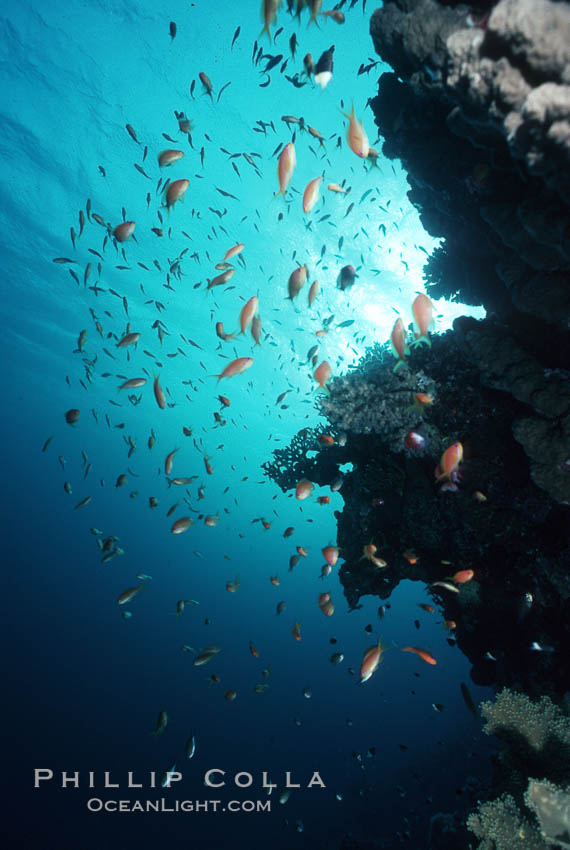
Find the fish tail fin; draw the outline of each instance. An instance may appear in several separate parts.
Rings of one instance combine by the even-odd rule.
[[[313,12],[307,25],[307,30],[313,22],[314,23],[315,23],[318,29],[319,28],[320,29],[317,18],[317,14]]]
[[[258,36],[258,39],[261,39],[264,33],[268,33],[267,34],[271,44],[273,42],[272,41],[270,29],[270,24],[269,22],[264,25],[264,26],[262,30]]]
[[[404,359],[400,358],[397,362],[393,368],[393,373],[397,373],[396,372],[401,366],[406,365]]]

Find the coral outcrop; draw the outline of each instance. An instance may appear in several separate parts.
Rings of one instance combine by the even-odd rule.
[[[501,0],[496,4],[479,2],[477,13],[464,5],[426,0],[389,0],[372,15],[370,30],[377,53],[396,71],[380,78],[378,96],[372,103],[386,156],[400,158],[409,175],[411,201],[420,209],[423,224],[431,234],[445,237],[446,245],[433,254],[426,267],[426,279],[436,295],[455,296],[467,303],[480,303],[514,321],[519,312],[553,325],[563,335],[567,335],[570,310],[570,192],[570,9],[568,4],[546,0]]]

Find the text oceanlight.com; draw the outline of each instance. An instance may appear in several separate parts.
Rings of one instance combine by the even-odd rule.
[[[92,798],[88,800],[86,805],[89,812],[132,813],[221,813],[225,812],[236,813],[255,813],[271,811],[271,800],[232,800],[225,802],[218,800],[171,800],[164,797],[156,800],[103,800],[99,798]]]

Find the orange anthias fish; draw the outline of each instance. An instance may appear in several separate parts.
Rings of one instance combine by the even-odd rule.
[[[414,393],[415,405],[422,408],[426,405],[430,405],[434,403],[434,398],[432,395],[424,393]]]
[[[279,191],[275,194],[285,196],[286,190],[292,178],[296,165],[296,157],[295,148],[293,142],[288,142],[279,156],[277,169],[279,185]]]
[[[318,201],[320,185],[322,181],[322,177],[317,177],[310,181],[306,187],[303,196],[302,204],[304,213],[306,214],[310,212]]]
[[[243,373],[253,365],[254,359],[251,357],[241,357],[232,361],[226,366],[222,372],[214,376],[218,378],[218,381],[224,378],[230,378]]]
[[[249,648],[250,652],[253,657],[257,658],[259,657],[259,653],[252,644],[251,640],[249,643]]]
[[[124,221],[116,227],[113,231],[113,235],[118,242],[122,242],[127,241],[131,237],[134,232],[135,228],[135,221]]]
[[[311,285],[308,295],[308,304],[310,308],[318,295],[320,287],[319,281],[315,280]]]
[[[436,659],[428,651],[415,647],[407,647],[402,649],[403,652],[410,652],[416,654],[426,663],[432,665],[436,665],[437,663]]]
[[[390,339],[393,352],[398,359],[393,371],[395,372],[400,366],[405,364],[405,356],[409,353],[409,349],[406,343],[406,331],[402,319],[398,318],[395,323],[392,330]]]
[[[334,438],[330,435],[322,434],[317,436],[318,443],[322,446],[330,446],[334,444]]]
[[[335,183],[329,183],[327,187],[329,191],[334,191],[332,192],[343,194],[347,194],[349,190]]]
[[[212,93],[213,91],[213,86],[208,76],[203,71],[199,73],[199,78],[203,85],[205,94],[208,94],[213,101]]]
[[[428,604],[424,603],[418,603],[418,606],[422,608],[425,611],[429,613],[434,613],[435,611],[434,607]]]
[[[459,584],[466,583],[470,581],[474,578],[474,571],[471,569],[466,569],[457,572],[450,578],[454,583]]]
[[[189,186],[189,179],[179,179],[169,184],[166,193],[165,202],[166,200],[166,207],[170,210],[171,207],[179,201],[184,199],[184,196]]]
[[[331,378],[332,372],[330,365],[327,361],[323,361],[315,370],[313,377],[318,384],[320,388],[328,392],[326,384]]]
[[[330,504],[330,497],[328,496],[319,496],[316,501],[317,501],[317,504],[322,505],[326,505]]]
[[[456,442],[446,449],[442,455],[438,466],[435,471],[436,478],[438,482],[447,479],[452,481],[463,458],[463,447],[460,442]]]
[[[322,554],[326,561],[331,567],[335,566],[338,560],[339,554],[339,547],[332,545],[328,545],[321,550]]]
[[[279,586],[280,584],[280,582],[278,577],[277,575],[275,576],[270,576],[270,581],[273,586]]]
[[[226,582],[226,589],[228,592],[235,593],[240,585],[241,585],[241,582],[239,582],[239,576],[236,576],[235,580],[233,582],[231,581]]]
[[[360,684],[368,681],[377,669],[382,659],[382,653],[388,648],[382,644],[381,639],[379,639],[378,643],[368,648],[365,652],[361,666],[360,675]]]
[[[158,163],[160,167],[168,167],[172,165],[177,161],[184,157],[184,153],[182,151],[174,149],[168,149],[161,152],[158,157]]]
[[[318,604],[321,610],[325,616],[329,617],[334,614],[334,605],[330,597],[330,593],[320,593],[318,599]]]
[[[300,630],[301,626],[299,622],[296,622],[294,626],[291,630],[291,632],[295,640],[300,641],[301,639],[301,634]]]
[[[344,113],[345,117],[349,119],[349,125],[347,131],[347,140],[350,148],[356,155],[364,159],[368,158],[369,148],[369,141],[366,133],[361,123],[356,118],[353,104],[351,115]]]
[[[253,338],[256,346],[261,344],[261,333],[262,321],[260,315],[254,315],[251,326],[251,334]]]
[[[257,296],[252,296],[247,302],[241,310],[239,319],[240,325],[240,333],[244,334],[251,323],[258,309],[258,300]]]
[[[296,268],[291,274],[288,280],[288,299],[292,301],[299,293],[306,283],[307,275],[307,269],[304,265]]]
[[[229,281],[235,272],[235,268],[230,267],[219,275],[212,279],[208,280],[207,287],[207,291],[219,285],[223,285]]]
[[[244,243],[239,243],[227,250],[223,258],[222,262],[225,262],[237,255],[241,254],[245,246]]]
[[[166,405],[166,398],[159,381],[159,377],[155,375],[154,379],[154,383],[153,387],[154,391],[155,399],[160,409],[165,409]]]
[[[433,325],[433,305],[430,299],[424,293],[419,293],[412,303],[412,310],[415,322],[415,329],[416,333],[413,345],[418,345],[424,343],[431,347],[431,342],[429,338],[429,330]]]
[[[307,479],[301,479],[296,486],[296,498],[299,500],[304,500],[310,496],[314,489],[314,484]]]

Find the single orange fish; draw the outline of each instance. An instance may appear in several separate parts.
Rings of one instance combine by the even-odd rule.
[[[327,361],[323,361],[316,369],[314,373],[314,380],[318,383],[319,387],[327,391],[326,384],[331,378],[332,372],[330,365]]]
[[[392,350],[395,355],[398,359],[393,371],[395,372],[400,366],[405,364],[405,356],[410,352],[406,343],[406,332],[404,324],[401,318],[397,318],[393,327],[390,338]]]
[[[249,643],[249,650],[253,657],[257,658],[259,657],[259,653],[252,644],[251,640]]]
[[[244,372],[252,366],[254,361],[253,357],[241,357],[232,361],[225,367],[221,373],[214,375],[218,380],[218,381],[224,378],[231,378]]]
[[[381,639],[379,639],[378,643],[368,648],[365,652],[361,666],[360,675],[360,682],[363,683],[370,679],[373,674],[377,669],[382,659],[382,653],[388,648],[382,644]]]
[[[296,622],[294,626],[291,630],[291,632],[295,640],[299,641],[301,640],[300,623]]]
[[[321,550],[326,562],[332,567],[336,565],[339,555],[339,549],[337,546],[329,545]]]
[[[468,582],[472,580],[474,576],[474,571],[470,569],[463,570],[459,571],[450,579],[457,584],[460,584]]]
[[[451,480],[463,458],[463,445],[459,442],[455,442],[445,450],[440,459],[440,463],[436,468],[436,477],[438,482],[445,479]]]
[[[416,647],[407,647],[402,649],[403,652],[409,652],[417,654],[423,661],[431,665],[436,665],[437,663],[436,659],[427,651]]]
[[[299,500],[303,500],[309,497],[314,489],[314,484],[306,479],[301,479],[296,486],[296,498]]]
[[[424,293],[419,293],[412,304],[412,312],[414,316],[416,333],[413,345],[417,345],[424,343],[431,347],[431,342],[429,338],[429,330],[433,324],[433,305],[430,299]]]

